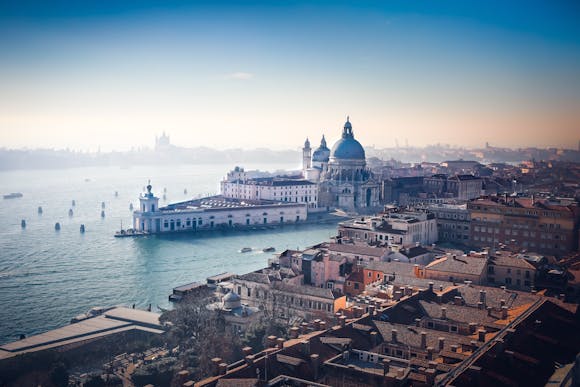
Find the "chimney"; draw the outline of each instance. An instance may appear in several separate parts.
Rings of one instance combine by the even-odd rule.
[[[290,336],[293,340],[294,339],[298,338],[299,334],[299,328],[297,327],[293,327],[291,328],[290,329]]]
[[[221,362],[222,364],[222,359],[218,357],[216,357],[211,359],[213,374],[215,376],[219,375],[219,370],[220,372],[219,365]]]
[[[477,307],[479,310],[483,310],[484,308],[484,306],[483,301],[482,303],[481,301],[477,303]]]
[[[421,337],[421,348],[424,349],[426,348],[427,342],[427,334],[426,332],[422,332],[420,333]]]
[[[313,371],[314,380],[318,379],[318,372],[320,364],[319,354],[311,354],[310,357],[311,366]]]
[[[506,306],[502,306],[501,309],[501,318],[502,320],[506,320],[508,316],[508,307]]]
[[[471,350],[473,351],[477,350],[478,346],[477,343],[477,341],[472,340],[471,342],[470,340]]]
[[[433,354],[434,350],[433,347],[427,347],[427,360],[433,360]]]
[[[405,295],[408,296],[412,295],[413,290],[412,286],[408,285],[404,288],[405,290]]]
[[[267,347],[272,347],[276,346],[276,341],[277,337],[273,335],[271,335],[267,337]]]
[[[438,294],[437,297],[437,302],[438,304],[442,304],[443,300],[443,298],[442,294]]]
[[[244,356],[250,355],[252,352],[252,347],[248,346],[245,346],[247,347],[242,348],[242,353],[243,351]]]
[[[368,308],[368,312],[370,316],[374,316],[375,314],[375,306],[373,305],[369,305]]]
[[[219,364],[219,375],[225,375],[227,372],[227,363],[223,363],[223,362]]]
[[[383,375],[385,376],[389,373],[391,360],[386,358],[385,358],[382,360],[383,364]]]
[[[415,277],[419,278],[421,277],[420,268],[418,264],[414,264],[413,270]]]
[[[500,302],[500,307],[502,307],[506,305],[506,301],[503,299],[501,299]]]
[[[486,330],[481,329],[479,330],[478,331],[478,341],[483,342],[485,342]]]
[[[340,317],[339,320],[340,327],[344,328],[346,324],[346,318],[347,320],[346,315],[345,317],[344,315]]]
[[[396,329],[392,329],[392,342],[395,343],[397,342],[397,331]]]
[[[486,291],[484,290],[480,290],[479,295],[480,300],[479,300],[485,307],[486,303]]]
[[[446,313],[447,309],[446,307],[442,307],[441,310],[441,319],[447,319],[447,317]]]
[[[326,330],[326,322],[324,321],[320,321],[319,325],[319,329],[322,330]]]
[[[310,353],[310,342],[307,340],[305,340],[301,342],[301,347],[303,355],[308,356]]]
[[[434,284],[433,282],[429,282],[429,290],[432,294],[434,290]]]
[[[300,326],[301,334],[306,334],[308,331],[308,323],[304,322],[302,322]]]
[[[450,346],[451,352],[455,352],[455,354],[458,350],[458,345],[454,344]]]
[[[415,326],[418,327],[420,326],[421,319],[419,318],[415,318]]]
[[[469,323],[469,330],[470,334],[474,334],[476,332],[477,324],[473,322]]]
[[[461,296],[456,296],[455,295],[454,300],[455,305],[462,305],[462,301],[463,301]]]
[[[282,349],[284,345],[285,340],[282,338],[277,338],[276,343],[277,348]]]
[[[445,340],[445,338],[443,337],[439,337],[438,340],[438,350],[440,351],[444,350]]]
[[[252,365],[254,363],[255,355],[248,355],[246,356],[245,357],[245,361],[247,365]]]
[[[402,296],[402,292],[400,291],[395,291],[393,297],[395,301],[399,301],[400,300]]]
[[[491,316],[492,308],[488,306],[486,309],[487,309],[487,315],[490,316]]]

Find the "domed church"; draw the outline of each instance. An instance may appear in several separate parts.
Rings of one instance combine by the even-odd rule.
[[[319,183],[319,208],[325,208],[329,210],[338,208],[348,212],[365,212],[375,210],[379,205],[379,198],[380,186],[366,167],[365,151],[361,144],[355,139],[352,127],[348,117],[343,129],[342,136],[334,145],[330,151],[327,147],[324,135],[319,146],[311,156],[310,144],[307,138],[303,151],[303,171],[306,179]]]

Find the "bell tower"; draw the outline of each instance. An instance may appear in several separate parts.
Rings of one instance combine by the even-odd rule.
[[[309,139],[307,138],[304,144],[303,153],[303,176],[306,177],[306,173],[307,169],[311,168],[311,153],[312,151],[310,145]]]

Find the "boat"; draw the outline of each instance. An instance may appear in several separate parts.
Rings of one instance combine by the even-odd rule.
[[[18,192],[19,193],[12,193],[4,195],[3,196],[4,199],[8,199],[19,198],[23,197],[23,194]]]
[[[274,252],[276,249],[273,247],[268,247],[266,248],[265,248],[261,251],[266,252]]]
[[[26,222],[23,218],[21,221],[21,227],[24,228],[26,227]]]
[[[105,212],[103,209],[101,212],[101,218],[104,218],[105,216]]]
[[[253,249],[249,247],[245,247],[241,249],[240,252],[243,253],[251,252],[252,250]]]
[[[39,215],[43,213],[43,208],[40,206],[39,206],[37,211]]]
[[[115,191],[115,197],[118,197],[118,191]]]
[[[58,231],[61,229],[61,226],[59,222],[58,222],[56,223],[55,224],[55,230]]]
[[[104,209],[105,209],[105,202],[102,202],[101,204],[101,208]]]
[[[73,208],[69,209],[68,216],[71,217],[73,216],[73,210],[72,209]]]
[[[85,226],[86,225],[82,224],[80,226],[80,232],[83,233],[85,232]]]

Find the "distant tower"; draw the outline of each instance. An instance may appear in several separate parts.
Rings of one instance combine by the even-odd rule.
[[[133,216],[133,225],[136,230],[146,232],[156,232],[160,231],[160,225],[158,221],[154,222],[151,216],[159,209],[158,203],[160,199],[152,194],[152,187],[149,181],[147,188],[147,192],[139,197],[140,206],[138,211],[134,211]]]
[[[307,169],[311,168],[311,149],[309,139],[307,138],[304,144],[303,153],[303,175],[306,176],[306,173]]]

